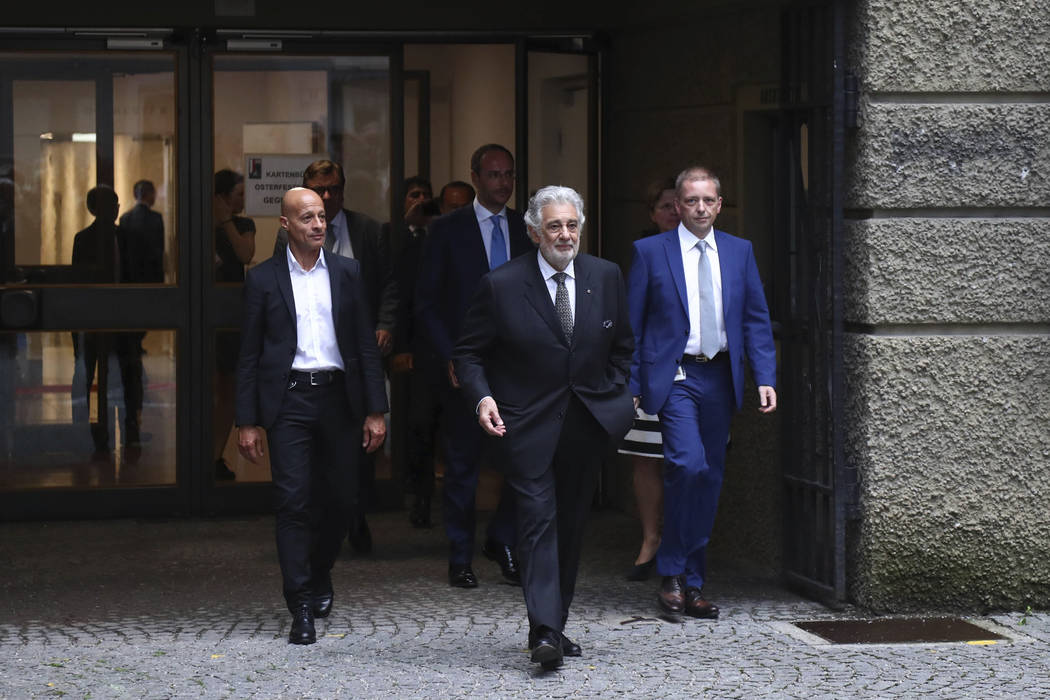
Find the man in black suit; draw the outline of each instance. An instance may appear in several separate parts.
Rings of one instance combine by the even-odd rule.
[[[136,283],[164,283],[164,226],[161,214],[152,210],[156,197],[156,188],[150,180],[140,180],[133,185],[135,206],[119,218],[120,227],[125,231],[130,259],[129,264],[129,281]]]
[[[517,547],[530,626],[531,659],[548,669],[560,666],[564,655],[579,656],[582,649],[563,634],[573,596],[587,511],[594,493],[602,457],[618,443],[632,423],[635,409],[627,386],[633,343],[624,284],[617,264],[577,252],[584,220],[583,201],[571,187],[542,187],[531,199],[525,220],[539,252],[516,259],[484,277],[467,316],[455,352],[455,368],[466,395],[491,443],[495,464],[501,468],[516,497]]]
[[[323,159],[312,162],[303,172],[303,187],[314,191],[323,201],[327,218],[327,225],[324,249],[335,254],[359,260],[365,293],[377,344],[382,354],[386,355],[391,350],[397,309],[397,289],[391,266],[389,243],[389,228],[363,213],[344,208],[346,176],[341,165],[330,160]],[[350,527],[350,542],[355,551],[366,554],[372,550],[372,538],[364,516],[365,510],[360,509]],[[361,498],[363,503],[369,503],[374,496],[375,464],[373,455],[364,455],[359,472]],[[287,245],[287,235],[283,227],[278,233],[273,254],[280,256]]]
[[[444,520],[449,543],[449,583],[454,587],[472,588],[478,585],[472,566],[475,531],[475,502],[483,434],[474,417],[473,406],[464,396],[452,362],[452,352],[466,312],[482,277],[508,260],[532,250],[521,214],[505,206],[514,188],[515,173],[513,157],[507,149],[494,143],[479,147],[471,157],[471,178],[477,193],[472,205],[458,209],[432,221],[423,251],[415,297],[415,310],[418,329],[429,353],[435,356],[433,383],[440,387],[440,399],[446,423],[444,430],[445,475],[444,484]],[[513,553],[514,535],[513,500],[505,486],[498,507],[489,524],[483,554],[499,563],[504,579],[514,584],[521,581]]]
[[[143,398],[141,348],[141,334],[129,332],[92,332],[73,335],[75,360],[83,363],[83,388],[84,404],[80,403],[80,387],[75,387],[74,417],[77,422],[88,420],[90,393],[97,371],[98,383],[96,415],[98,422],[89,427],[97,456],[101,456],[109,452],[108,409],[107,405],[109,354],[115,354],[120,368],[125,408],[123,439],[125,447],[140,447],[140,415]],[[86,194],[86,206],[95,219],[91,225],[74,235],[71,263],[76,271],[75,280],[84,283],[106,284],[132,282],[132,258],[126,230],[116,224],[120,201],[115,191],[107,185],[97,185]]]
[[[416,283],[420,273],[421,254],[429,226],[435,215],[441,215],[470,204],[476,195],[473,187],[463,181],[452,181],[443,187],[435,202],[412,194],[431,191],[429,182],[418,177],[406,179],[406,230],[403,243],[395,263],[399,302],[391,369],[392,373],[406,376],[407,436],[405,468],[407,485],[414,496],[408,519],[415,528],[431,527],[431,501],[435,484],[434,464],[435,448],[441,414],[440,394],[442,384],[447,384],[446,363],[438,361],[434,353],[428,349],[416,327],[413,306]]]
[[[306,188],[293,188],[282,200],[281,224],[289,234],[286,255],[272,257],[249,271],[244,284],[240,353],[237,371],[237,416],[239,452],[255,463],[263,454],[263,428],[268,435],[272,481],[276,490],[277,542],[285,600],[293,616],[289,641],[298,645],[316,642],[314,618],[329,615],[334,597],[330,574],[354,506],[361,448],[371,454],[384,441],[387,404],[383,375],[357,261],[322,253],[326,227],[325,207],[320,197]]]

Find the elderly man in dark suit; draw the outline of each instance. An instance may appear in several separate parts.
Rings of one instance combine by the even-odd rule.
[[[377,345],[384,356],[391,350],[397,310],[397,290],[391,264],[389,230],[373,218],[363,213],[344,208],[346,177],[341,165],[330,160],[323,159],[312,162],[303,172],[303,187],[313,191],[323,200],[327,221],[324,245],[326,251],[359,261],[365,294]],[[368,554],[372,549],[372,538],[362,509],[350,527],[350,542],[355,551]],[[362,500],[367,501],[373,497],[375,474],[374,456],[366,455],[361,463],[359,476]],[[283,228],[278,231],[273,255],[281,256],[287,244],[287,234]]]
[[[627,386],[633,341],[623,280],[616,264],[578,252],[584,217],[582,198],[571,188],[552,186],[539,189],[530,202],[525,221],[539,252],[519,257],[484,277],[463,325],[463,331],[455,350],[455,368],[483,430],[490,436],[494,455],[516,497],[517,547],[530,626],[531,659],[549,669],[561,665],[564,655],[581,655],[581,648],[563,635],[574,591],[586,514],[595,490],[601,459],[626,433],[635,415]]]
[[[289,235],[285,256],[274,256],[249,271],[244,284],[241,347],[237,371],[237,416],[239,452],[252,462],[259,461],[263,450],[263,428],[268,435],[272,481],[276,491],[277,544],[286,602],[293,615],[289,642],[309,645],[316,641],[314,618],[328,616],[334,599],[330,571],[338,555],[355,499],[360,449],[373,453],[384,441],[387,404],[383,374],[357,261],[322,252],[326,228],[325,207],[320,197],[311,190],[295,187],[283,197],[281,223]]]
[[[479,474],[483,433],[474,419],[473,406],[465,399],[452,363],[452,351],[467,310],[482,276],[511,259],[532,250],[521,214],[506,206],[515,186],[514,159],[505,147],[488,143],[476,149],[471,158],[471,178],[477,194],[472,204],[433,220],[423,250],[415,297],[417,328],[421,335],[422,354],[434,358],[428,368],[434,385],[439,387],[444,425],[445,478],[443,491],[445,528],[449,541],[449,584],[454,587],[471,588],[478,586],[472,566],[475,534],[475,497]],[[504,579],[514,584],[521,580],[513,552],[514,536],[513,500],[505,487],[498,507],[489,524],[482,553],[499,564]]]

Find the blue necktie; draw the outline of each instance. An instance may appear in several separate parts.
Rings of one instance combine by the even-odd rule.
[[[712,358],[720,350],[720,340],[718,336],[716,317],[713,280],[710,265],[710,260],[706,254],[707,242],[701,239],[697,244],[700,255],[698,270],[698,276],[700,304],[700,351],[705,357]]]
[[[491,216],[492,228],[490,247],[490,270],[498,267],[507,261],[507,252],[504,235],[500,225],[500,215]]]

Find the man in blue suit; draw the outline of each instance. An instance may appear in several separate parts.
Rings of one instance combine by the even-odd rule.
[[[701,595],[705,577],[705,551],[713,525],[723,477],[726,446],[733,409],[742,407],[745,360],[750,364],[758,389],[761,413],[776,410],[776,355],[765,296],[750,242],[712,228],[722,204],[719,179],[704,167],[690,167],[676,178],[676,205],[681,218],[679,228],[636,241],[628,288],[631,321],[636,341],[629,385],[637,403],[647,413],[660,415],[665,459],[664,486],[664,531],[656,565],[662,579],[658,601],[664,612],[716,619],[719,609]]]
[[[505,262],[535,248],[526,233],[522,214],[506,207],[514,188],[515,174],[513,157],[505,147],[493,143],[480,146],[471,156],[471,179],[477,193],[472,206],[465,206],[432,221],[423,250],[415,297],[415,314],[423,345],[427,348],[425,364],[440,399],[444,421],[444,520],[449,543],[449,582],[453,587],[476,588],[477,580],[472,568],[475,531],[475,494],[478,481],[483,432],[476,419],[475,408],[463,395],[451,358],[467,311],[483,276]],[[512,547],[515,539],[513,499],[505,486],[498,509],[489,523],[483,554],[499,563],[503,577],[510,583],[521,583]]]

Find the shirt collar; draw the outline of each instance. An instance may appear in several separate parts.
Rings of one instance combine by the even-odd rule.
[[[537,257],[541,275],[545,281],[549,279],[558,272],[543,256],[541,251],[537,250]],[[570,278],[575,279],[574,268],[574,264],[575,260],[571,260],[563,271]]]
[[[317,262],[313,268],[309,271],[305,270],[295,258],[289,245],[286,249],[287,264],[290,274],[308,274],[314,270],[321,269],[327,269],[325,257],[325,252],[323,248],[319,251],[319,257]]]
[[[496,214],[494,214],[480,204],[480,203],[476,196],[473,202],[473,206],[476,217],[480,223],[489,219],[494,216],[499,215],[506,219],[506,205]]]
[[[700,239],[680,223],[677,230],[679,238],[681,249],[683,253],[695,246]],[[713,226],[708,234],[704,239],[709,247],[717,253],[717,246]]]
[[[338,213],[328,222],[329,228],[333,231],[339,231],[347,229],[345,210],[340,209]]]

